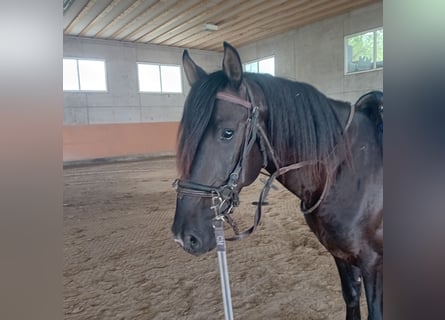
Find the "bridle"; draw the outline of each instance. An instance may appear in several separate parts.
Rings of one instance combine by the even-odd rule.
[[[235,232],[235,238],[229,238],[226,240],[234,240],[238,238],[244,237],[245,232],[240,233],[234,219],[229,215],[233,212],[233,208],[239,206],[239,191],[237,188],[240,174],[246,159],[257,139],[260,126],[258,123],[259,113],[259,107],[252,104],[251,99],[252,96],[248,88],[248,101],[225,92],[218,92],[215,99],[226,101],[246,108],[249,112],[245,125],[245,134],[243,142],[242,152],[239,157],[238,161],[231,173],[227,181],[224,185],[217,187],[200,184],[191,181],[187,181],[176,179],[174,185],[178,195],[184,195],[195,196],[205,198],[211,198],[212,203],[211,208],[215,214],[215,220],[220,220],[228,222]],[[263,166],[267,166],[267,154],[261,143],[261,149],[263,156]]]
[[[243,143],[243,149],[238,161],[225,184],[218,187],[200,184],[191,181],[176,179],[173,184],[179,198],[183,195],[194,196],[204,198],[211,198],[212,204],[210,208],[215,212],[214,221],[226,221],[233,228],[235,236],[225,239],[230,241],[239,240],[246,237],[255,231],[261,219],[262,209],[262,205],[266,198],[274,180],[278,177],[290,171],[299,169],[306,166],[321,164],[328,170],[327,165],[321,160],[311,160],[303,161],[286,166],[280,167],[273,148],[263,128],[259,123],[259,107],[253,103],[253,96],[250,88],[246,82],[244,82],[247,89],[247,100],[242,99],[234,95],[224,92],[218,92],[215,99],[226,101],[247,108],[249,112],[245,125],[245,135]],[[267,166],[268,155],[275,165],[276,171],[270,175],[263,188],[260,194],[253,224],[250,228],[240,233],[235,221],[231,216],[233,209],[239,205],[239,194],[240,190],[237,189],[239,177],[245,161],[254,144],[256,143],[258,137],[261,152],[263,157],[263,169]],[[314,211],[321,203],[326,195],[330,181],[330,174],[327,172],[323,190],[317,202],[308,209],[304,208],[303,201],[301,206],[301,210],[304,214],[308,214]],[[344,134],[351,124],[355,110],[352,104],[351,109],[343,134]]]

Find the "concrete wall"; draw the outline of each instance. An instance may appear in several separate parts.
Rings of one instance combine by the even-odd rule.
[[[344,37],[351,34],[383,26],[383,3],[377,3],[339,16],[315,23],[293,31],[239,48],[240,57],[244,62],[274,55],[275,59],[275,75],[312,84],[328,96],[347,101],[355,102],[358,97],[367,91],[375,89],[383,90],[383,70],[378,70],[348,75],[344,75]]]
[[[64,37],[64,57],[81,58],[104,59],[106,64],[107,82],[107,92],[64,92],[64,126],[63,130],[64,144],[64,161],[78,160],[117,156],[162,153],[173,153],[176,145],[176,133],[179,121],[182,115],[183,105],[189,86],[183,73],[183,93],[177,94],[151,93],[138,93],[137,62],[145,62],[181,65],[183,49],[150,45],[144,45],[113,41]],[[222,54],[213,52],[197,50],[190,50],[193,59],[207,70],[212,71],[220,68]]]
[[[64,125],[71,125],[126,123],[159,122],[179,121],[182,114],[182,109],[186,94],[189,88],[186,80],[183,75],[183,93],[175,94],[153,93],[142,93],[138,92],[137,62],[145,62],[181,65],[183,49],[150,45],[143,45],[114,41],[97,40],[81,38],[64,37],[64,57],[101,59],[105,59],[106,67],[108,92],[64,92]],[[221,63],[221,55],[215,52],[195,50],[190,50],[191,54],[196,61],[209,70],[217,70]]]

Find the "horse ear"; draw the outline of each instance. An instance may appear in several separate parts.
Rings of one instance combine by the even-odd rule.
[[[223,70],[229,79],[234,88],[238,89],[242,81],[243,75],[241,60],[237,50],[228,43],[224,42]]]
[[[187,50],[184,50],[182,58],[183,65],[185,74],[190,85],[191,86],[197,81],[202,78],[206,76],[207,74],[202,68],[195,64],[195,63],[190,57]]]

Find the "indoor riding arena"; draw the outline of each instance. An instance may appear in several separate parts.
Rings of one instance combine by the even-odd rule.
[[[186,253],[173,239],[171,228],[174,220],[177,194],[172,185],[178,175],[176,162],[177,132],[190,86],[183,70],[182,55],[186,48],[193,60],[207,72],[220,70],[223,57],[223,42],[227,41],[238,50],[245,71],[271,74],[278,77],[309,83],[331,98],[354,102],[365,92],[383,89],[383,1],[368,0],[324,1],[109,1],[76,0],[64,2],[64,119],[63,134],[64,188],[63,211],[64,235],[63,294],[64,318],[68,320],[109,319],[221,319],[225,317],[217,255],[215,249],[199,257]],[[275,181],[264,204],[261,223],[253,234],[239,241],[227,242],[227,259],[234,319],[264,319],[325,319],[344,320],[346,310],[337,269],[333,258],[310,230],[300,210],[300,200]],[[252,225],[259,196],[267,177],[260,174],[255,182],[240,192],[240,206],[234,209],[233,217],[242,231]],[[362,319],[367,317],[366,298],[362,289],[361,304]],[[226,235],[233,235],[230,226],[226,226]]]

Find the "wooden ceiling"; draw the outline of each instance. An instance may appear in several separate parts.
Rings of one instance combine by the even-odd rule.
[[[122,41],[218,51],[222,51],[222,42],[227,41],[236,46],[241,46],[282,33],[289,31],[308,24],[344,13],[383,0],[64,0],[64,12],[63,19],[65,35],[94,38],[118,40]],[[219,30],[211,32],[204,29],[204,24],[215,24]]]

